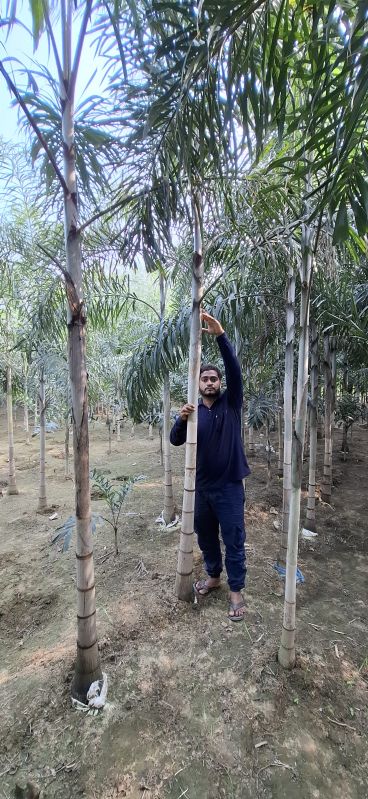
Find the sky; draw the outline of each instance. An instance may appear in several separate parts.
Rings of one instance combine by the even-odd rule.
[[[29,68],[36,68],[34,62],[47,66],[51,73],[55,76],[54,60],[53,55],[49,55],[49,51],[46,34],[42,35],[37,49],[34,54],[31,35],[19,25],[15,25],[7,38],[5,29],[0,27],[0,60],[5,61],[4,65],[11,75],[12,71],[10,63],[6,62],[7,58],[17,59]],[[11,106],[12,98],[2,75],[0,75],[0,136],[6,141],[21,142],[24,135],[21,130],[18,120],[18,110]],[[81,60],[77,88],[77,101],[78,99],[78,91],[82,93],[96,66],[96,58],[87,36],[84,47],[84,56]],[[30,29],[31,25],[31,19],[28,9],[28,3],[23,3],[18,6],[17,14],[23,24]],[[88,95],[99,92],[99,81],[97,75],[88,90]],[[0,0],[0,19],[6,17],[6,2]],[[58,35],[58,25],[55,25],[55,34],[58,46],[60,39]],[[21,66],[14,61],[12,66],[15,70]],[[15,83],[19,82],[19,76],[15,76]]]

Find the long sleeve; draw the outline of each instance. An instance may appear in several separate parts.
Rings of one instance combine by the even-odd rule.
[[[171,430],[170,435],[170,442],[175,446],[180,446],[186,442],[187,426],[187,421],[182,420],[180,416],[178,416]]]
[[[224,364],[225,368],[226,382],[228,400],[229,404],[236,408],[241,409],[243,400],[243,386],[240,366],[233,347],[225,333],[223,333],[217,337],[217,341]]]

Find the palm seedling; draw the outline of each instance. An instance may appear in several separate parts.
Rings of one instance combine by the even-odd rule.
[[[135,483],[139,480],[143,479],[142,476],[134,477],[127,476],[123,478],[123,482],[118,486],[110,480],[99,470],[95,468],[91,473],[92,485],[98,489],[101,497],[106,503],[111,517],[100,516],[104,521],[112,527],[114,533],[115,555],[119,554],[118,545],[118,535],[119,521],[123,505],[126,498]]]

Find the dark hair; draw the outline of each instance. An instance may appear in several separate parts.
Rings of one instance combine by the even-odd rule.
[[[222,374],[220,370],[217,365],[211,364],[202,364],[200,368],[200,376],[201,376],[203,372],[212,370],[216,372],[220,380],[221,380],[222,376]]]

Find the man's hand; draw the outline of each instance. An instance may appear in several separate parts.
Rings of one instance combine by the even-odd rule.
[[[212,335],[218,336],[225,332],[224,330],[219,322],[213,317],[207,313],[203,310],[201,310],[201,319],[202,323],[207,323],[208,327],[202,327],[202,331],[208,333]]]
[[[187,403],[181,409],[179,413],[180,417],[183,421],[187,421],[189,415],[195,410],[195,406],[191,404]]]

